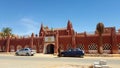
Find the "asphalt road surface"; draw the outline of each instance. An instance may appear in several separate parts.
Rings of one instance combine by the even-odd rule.
[[[107,65],[108,65],[113,68],[120,68],[120,57],[86,57],[82,58],[66,57],[61,57],[61,58],[51,55],[43,55],[27,56],[22,56],[6,55],[0,55],[0,68],[81,68],[85,67],[83,68],[88,68],[89,65],[91,65],[95,62],[99,61],[100,60],[105,60],[107,61]]]

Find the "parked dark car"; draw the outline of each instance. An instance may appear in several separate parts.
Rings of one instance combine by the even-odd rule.
[[[76,49],[71,49],[61,52],[60,56],[61,54],[61,57],[83,57],[84,55],[84,51],[79,49],[80,48],[74,48]]]

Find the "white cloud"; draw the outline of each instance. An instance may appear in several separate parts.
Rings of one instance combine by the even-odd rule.
[[[40,23],[37,22],[31,19],[27,18],[22,18],[21,20],[20,18],[20,23],[18,23],[22,26],[21,30],[22,29],[26,32],[21,33],[19,32],[21,35],[31,35],[29,34],[35,33],[35,34],[39,32],[40,27]],[[24,28],[25,29],[23,29],[23,28]]]

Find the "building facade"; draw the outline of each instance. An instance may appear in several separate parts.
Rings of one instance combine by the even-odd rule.
[[[53,54],[58,52],[58,48],[60,47],[62,51],[72,48],[79,48],[85,51],[85,53],[93,54],[97,54],[98,53],[99,45],[99,36],[97,32],[95,30],[95,32],[91,34],[86,32],[80,33],[75,32],[72,26],[72,24],[69,20],[66,28],[58,28],[52,29],[51,27],[51,29],[46,26],[45,28],[42,23],[41,26],[39,33],[39,37],[38,35],[34,35],[34,33],[31,34],[31,37],[14,38],[12,38],[9,36],[6,38],[5,39],[1,38],[0,41],[0,49],[1,53],[3,51],[10,52],[14,52],[19,49],[24,48],[25,48],[29,47],[35,49],[38,53]],[[120,30],[116,31],[115,27],[105,27],[104,29],[104,33],[102,34],[103,42],[103,46],[102,44],[103,49],[103,53],[112,54],[120,54]]]

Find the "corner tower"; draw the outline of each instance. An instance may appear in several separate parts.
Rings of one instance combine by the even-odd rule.
[[[39,37],[42,36],[43,36],[44,28],[42,23],[41,26],[39,33]]]
[[[68,35],[72,35],[74,32],[71,21],[69,19],[67,25]]]

